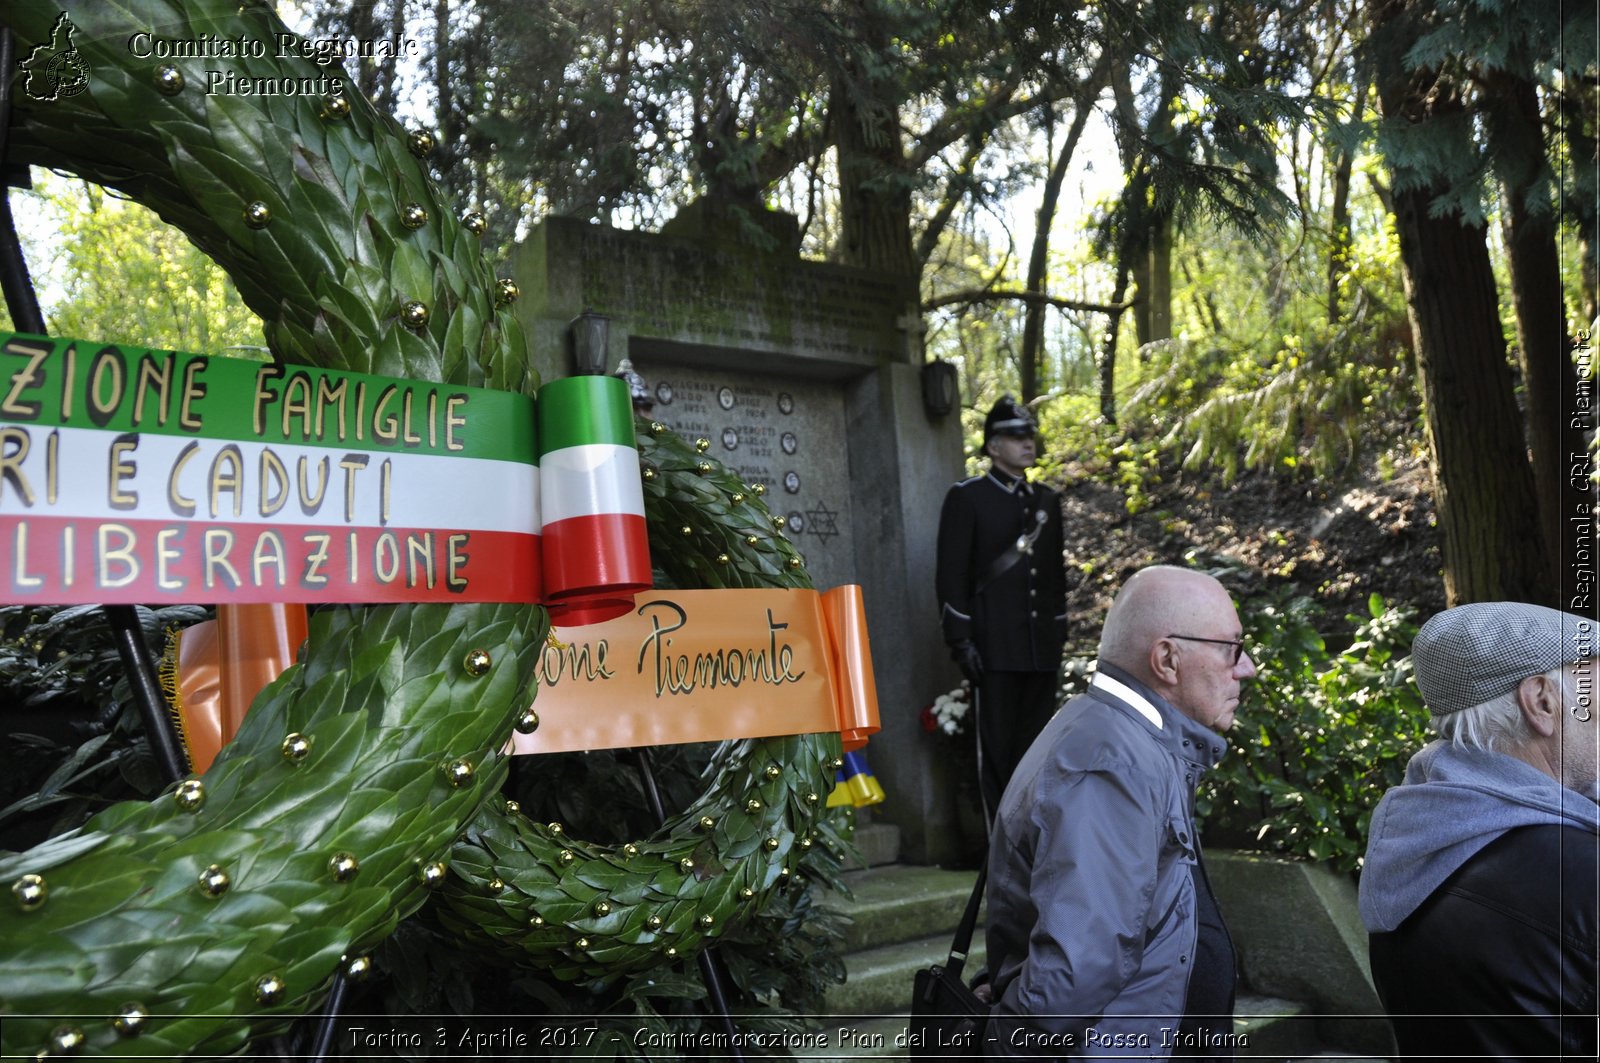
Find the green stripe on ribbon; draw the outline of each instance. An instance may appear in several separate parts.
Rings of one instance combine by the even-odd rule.
[[[539,426],[541,456],[570,447],[591,444],[609,444],[634,448],[635,442],[631,401],[627,384],[618,377],[584,375],[549,381],[539,391],[539,402],[542,413]]]
[[[238,359],[0,332],[0,423],[85,428],[114,432],[313,446],[373,452],[387,451],[536,463],[534,400],[514,393]]]

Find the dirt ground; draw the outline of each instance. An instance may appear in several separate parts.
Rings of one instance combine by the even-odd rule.
[[[1426,461],[1401,444],[1371,457],[1340,482],[1295,480],[1252,472],[1225,486],[1192,475],[1168,474],[1149,490],[1149,504],[1130,516],[1122,489],[1087,478],[1062,482],[1069,575],[1069,608],[1072,648],[1092,648],[1111,598],[1124,579],[1139,567],[1156,562],[1182,563],[1191,552],[1206,568],[1230,561],[1244,568],[1226,580],[1237,596],[1286,583],[1319,600],[1336,623],[1350,612],[1365,614],[1368,596],[1375,590],[1389,600],[1414,604],[1424,617],[1444,607],[1439,544]]]

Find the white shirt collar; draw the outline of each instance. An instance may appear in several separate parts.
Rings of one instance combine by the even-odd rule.
[[[1125,702],[1137,711],[1158,729],[1165,729],[1162,719],[1156,708],[1144,695],[1101,670],[1097,670],[1091,680],[1091,685],[1101,689]]]

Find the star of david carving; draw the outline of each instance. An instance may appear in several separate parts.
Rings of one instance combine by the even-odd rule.
[[[832,510],[824,503],[820,503],[814,508],[806,511],[807,524],[811,534],[824,541],[840,534],[837,524],[838,511]]]

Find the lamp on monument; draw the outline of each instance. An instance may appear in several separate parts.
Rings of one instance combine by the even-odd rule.
[[[957,368],[953,363],[937,358],[924,364],[921,371],[922,398],[926,413],[931,417],[942,417],[950,413],[955,407],[958,388]]]
[[[576,375],[605,375],[608,352],[609,318],[587,308],[569,323]]]

